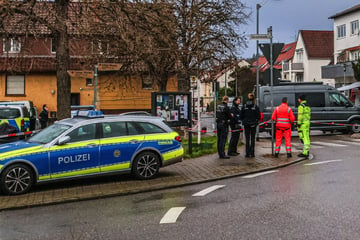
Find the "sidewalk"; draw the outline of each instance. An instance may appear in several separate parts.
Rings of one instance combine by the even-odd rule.
[[[244,158],[244,146],[237,148],[241,155],[227,159],[219,159],[217,154],[208,155],[197,158],[183,160],[182,162],[161,169],[157,178],[150,180],[143,181],[135,179],[129,175],[102,177],[83,180],[78,180],[40,185],[34,187],[30,193],[17,196],[8,196],[0,195],[0,210],[11,209],[15,209],[52,204],[109,197],[163,189],[180,186],[211,181],[230,177],[243,175],[285,166],[303,160],[298,158],[297,154],[301,152],[300,149],[293,148],[292,158],[287,160],[284,146],[282,146],[279,158],[273,158],[271,154],[271,139],[260,139],[256,144],[255,152],[256,158]]]

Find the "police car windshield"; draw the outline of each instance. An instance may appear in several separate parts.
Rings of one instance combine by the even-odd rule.
[[[70,128],[72,127],[70,125],[60,124],[54,124],[44,129],[35,135],[28,139],[28,142],[36,143],[45,144],[50,142],[59,136],[64,132]]]

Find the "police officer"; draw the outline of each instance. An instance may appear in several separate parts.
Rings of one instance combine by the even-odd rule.
[[[229,122],[232,116],[230,110],[230,109],[227,104],[228,104],[229,98],[225,95],[222,100],[222,103],[217,106],[216,114],[217,130],[217,146],[219,157],[219,158],[224,159],[229,159],[230,157],[225,155],[225,145],[228,133]]]
[[[245,157],[255,157],[254,153],[255,145],[255,140],[256,130],[258,123],[260,119],[260,112],[259,108],[255,103],[254,94],[249,92],[247,101],[244,105],[241,110],[241,117],[243,125],[244,125],[246,142],[246,153]]]
[[[275,157],[279,156],[280,149],[283,136],[284,136],[285,140],[285,144],[287,155],[288,158],[292,157],[291,152],[291,124],[295,121],[295,117],[292,110],[288,105],[287,97],[283,97],[282,100],[282,104],[275,108],[273,113],[271,119],[276,122],[276,134],[275,153]]]
[[[241,115],[241,108],[240,110],[239,105],[241,102],[241,98],[237,96],[233,99],[233,104],[230,110],[233,115],[233,116],[230,121],[230,127],[232,131],[230,140],[229,144],[228,155],[231,156],[236,156],[241,154],[237,152],[237,147],[240,135],[241,127],[241,118],[240,113]]]
[[[297,124],[299,136],[300,139],[303,144],[303,151],[302,153],[297,156],[299,157],[304,157],[308,158],[309,154],[310,146],[310,127],[311,109],[307,104],[306,97],[305,95],[301,95],[298,99],[299,104],[298,109],[298,117]]]

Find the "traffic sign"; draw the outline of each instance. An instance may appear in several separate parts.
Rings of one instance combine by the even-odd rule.
[[[273,43],[272,46],[272,62],[273,64],[277,61],[276,60],[281,52],[284,45],[284,43]],[[268,62],[270,63],[270,44],[261,43],[263,44],[259,44],[259,46]]]
[[[193,89],[197,88],[197,84],[198,78],[195,76],[191,76],[190,79],[190,84],[191,88],[195,88]]]
[[[250,39],[253,40],[266,40],[271,38],[271,35],[269,34],[250,34]]]

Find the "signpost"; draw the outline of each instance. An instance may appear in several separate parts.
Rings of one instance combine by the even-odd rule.
[[[121,69],[122,65],[123,64],[115,63],[98,63],[98,71],[119,71]]]

